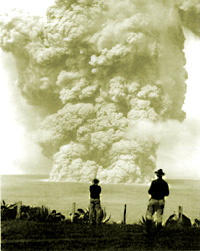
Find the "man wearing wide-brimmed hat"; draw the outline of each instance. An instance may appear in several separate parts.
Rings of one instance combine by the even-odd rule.
[[[155,171],[156,176],[157,174],[157,179],[152,181],[151,185],[148,191],[148,192],[151,196],[148,206],[146,214],[147,226],[147,231],[149,231],[152,223],[154,213],[156,213],[156,217],[157,229],[160,230],[162,226],[162,219],[165,203],[165,196],[168,196],[169,194],[169,188],[167,182],[162,178],[165,174],[162,169],[158,169],[160,170]]]

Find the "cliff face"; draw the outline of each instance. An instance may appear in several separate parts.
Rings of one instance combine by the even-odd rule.
[[[154,122],[165,121],[169,119],[183,120],[185,115],[182,110],[186,89],[185,81],[187,76],[184,68],[185,60],[183,51],[184,39],[179,12],[183,17],[184,7],[178,9],[176,5],[182,6],[180,2],[156,0],[150,2],[146,0],[124,1],[91,1],[87,0],[71,1],[57,0],[54,6],[48,9],[45,21],[38,17],[32,17],[22,12],[12,13],[2,18],[1,25],[1,47],[6,51],[10,51],[15,55],[18,72],[18,85],[27,102],[37,107],[38,111],[42,111],[44,118],[38,129],[38,142],[42,148],[45,155],[53,159],[54,164],[50,176],[51,180],[80,181],[88,181],[96,176],[104,182],[133,182],[146,180],[155,168],[156,150],[159,141],[154,138],[145,138],[136,132],[130,139],[125,136],[127,129],[136,125],[138,121],[144,120]]]

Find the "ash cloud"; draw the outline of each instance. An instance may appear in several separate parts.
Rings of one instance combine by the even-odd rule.
[[[200,173],[199,168],[199,164],[197,158],[199,150],[200,142],[200,126],[199,122],[193,119],[187,119],[182,122],[176,121],[178,120],[173,120],[154,122],[143,120],[138,121],[134,126],[128,128],[125,136],[127,140],[130,140],[137,134],[139,138],[144,138],[150,141],[155,140],[159,143],[157,149],[156,154],[157,152],[156,164],[157,168],[163,168],[167,173],[167,178],[177,178],[198,179]]]
[[[195,34],[198,36],[200,35],[200,30],[199,32],[200,24],[200,17],[199,19],[200,13],[200,4],[198,0],[178,0],[177,5],[178,5],[178,9],[183,25],[190,30]]]
[[[139,121],[144,119],[153,123],[171,120],[183,121],[185,117],[182,107],[185,98],[186,88],[185,82],[187,75],[184,67],[185,63],[185,57],[183,52],[184,38],[179,8],[183,2],[156,0],[150,2],[146,0],[124,1],[91,1],[87,0],[71,1],[57,0],[54,5],[48,9],[46,20],[20,12],[13,12],[1,19],[1,48],[15,56],[18,73],[18,85],[22,94],[29,104],[36,107],[43,119],[38,129],[38,142],[45,156],[53,159],[53,166],[50,175],[51,180],[76,181],[88,181],[97,176],[104,182],[141,182],[147,180],[156,166],[156,153],[159,142],[155,137],[144,137],[139,133],[132,133],[131,140],[126,137],[127,128],[134,127]],[[195,1],[193,7],[198,10]],[[187,13],[187,7],[183,10]]]

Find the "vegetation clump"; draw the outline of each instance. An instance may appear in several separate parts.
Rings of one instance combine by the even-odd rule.
[[[59,212],[56,212],[56,210],[52,210],[52,211],[48,208],[44,206],[40,207],[36,206],[36,207],[31,206],[21,205],[20,210],[20,215],[17,219],[24,220],[34,221],[41,222],[68,222],[85,224],[89,223],[89,209],[84,209],[78,208],[76,212],[72,213],[68,216],[65,216]],[[1,206],[1,220],[12,220],[16,219],[17,215],[17,203],[11,204],[6,204],[4,200],[3,199]],[[105,223],[109,221],[111,217],[110,215],[107,219],[105,209],[102,209],[101,218],[101,223]]]

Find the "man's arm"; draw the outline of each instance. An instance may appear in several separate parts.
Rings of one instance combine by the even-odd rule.
[[[166,190],[165,188],[166,192],[165,190],[165,196],[168,196],[169,194],[169,187],[167,183],[166,184]]]

